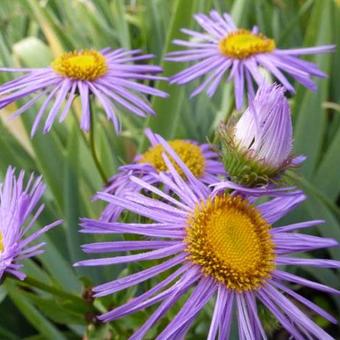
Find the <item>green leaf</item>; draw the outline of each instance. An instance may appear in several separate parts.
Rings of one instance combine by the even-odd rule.
[[[340,126],[335,136],[327,150],[323,155],[316,173],[312,181],[332,200],[336,199],[340,191],[340,185],[333,185],[339,182],[340,158],[339,146],[340,144]]]
[[[156,132],[160,133],[164,138],[172,138],[174,135],[179,123],[182,101],[184,98],[184,89],[180,86],[173,86],[168,83],[163,81],[158,83],[156,87],[159,89],[168,93],[169,97],[165,99],[157,97],[153,97],[153,107],[157,114],[155,118],[150,118],[149,126]],[[191,27],[192,17],[195,11],[198,0],[188,1],[175,0],[173,3],[173,9],[172,20],[170,24],[163,52],[163,57],[169,52],[177,49],[177,47],[172,44],[172,40],[176,38],[180,39],[184,35],[180,32],[180,28]],[[178,72],[185,66],[180,63],[168,62],[162,62],[165,76],[173,75]]]
[[[45,315],[52,321],[56,323],[63,324],[72,325],[70,324],[79,325],[85,325],[85,314],[75,311],[74,303],[68,302],[63,302],[62,300],[48,299],[31,294],[25,293],[24,295]]]
[[[62,333],[49,321],[34,307],[16,285],[11,282],[7,280],[4,285],[8,293],[12,300],[20,311],[25,317],[32,325],[33,327],[48,339],[66,340]]]
[[[19,337],[13,333],[9,331],[5,328],[1,326],[0,327],[0,337],[1,339],[12,340],[20,340],[20,337]]]
[[[18,141],[8,130],[0,120],[0,138],[1,160],[0,167],[3,174],[6,172],[8,165],[14,165],[19,168],[26,169],[33,169],[35,166],[32,157],[23,147]]]
[[[41,239],[47,243],[47,250],[44,254],[39,257],[45,268],[50,274],[58,283],[60,285],[66,289],[72,292],[79,292],[81,287],[80,281],[77,278],[69,262],[68,263],[65,259],[47,235],[44,235]]]
[[[115,29],[116,32],[119,38],[119,45],[122,47],[129,49],[131,44],[130,43],[130,37],[128,25],[126,19],[126,11],[125,7],[124,2],[123,0],[117,0],[113,2],[112,3],[111,7],[112,9],[112,13],[114,17],[114,21],[113,22]]]
[[[304,94],[300,105],[295,105],[293,111],[297,117],[295,128],[295,152],[298,154],[306,154],[308,158],[302,169],[302,173],[309,178],[313,175],[318,162],[326,127],[326,116],[322,109],[322,103],[326,100],[328,91],[329,79],[318,79],[316,82],[318,86],[318,94],[316,95],[308,90],[301,90]],[[311,44],[315,45],[332,43],[333,39],[332,14],[332,1],[317,1],[311,18],[308,29],[315,33],[314,38]],[[317,65],[326,73],[330,71],[331,60],[332,56],[329,54],[324,54],[313,57]],[[317,28],[322,24],[322,29]],[[299,100],[301,97],[297,97]]]
[[[81,243],[78,223],[79,221],[80,212],[79,207],[82,200],[79,190],[79,182],[80,178],[79,167],[79,135],[78,131],[79,127],[74,124],[73,128],[68,138],[65,166],[64,169],[63,198],[64,224],[67,243],[72,262],[79,261],[83,256],[81,249]]]

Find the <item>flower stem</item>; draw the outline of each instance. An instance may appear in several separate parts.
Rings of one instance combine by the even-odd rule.
[[[85,143],[88,147],[90,151],[96,167],[104,183],[105,184],[106,184],[108,180],[102,167],[99,160],[96,150],[95,146],[94,125],[93,108],[90,97],[89,99],[90,119],[90,124],[89,141],[85,134],[83,130],[81,130],[81,135]],[[73,116],[77,122],[78,126],[80,125],[80,122],[78,117],[76,113],[73,111]]]
[[[92,156],[95,164],[102,179],[105,185],[108,181],[108,178],[107,178],[103,169],[100,163],[97,152],[96,153],[95,142],[95,132],[94,123],[93,112],[93,108],[90,101],[90,115],[91,123],[90,121],[89,141],[89,145]]]
[[[83,130],[81,130],[81,135],[85,143],[88,147],[89,148],[95,165],[98,171],[100,176],[104,183],[105,184],[107,183],[108,179],[105,174],[105,172],[100,163],[96,149],[95,145],[94,128],[93,106],[91,100],[89,97],[90,122],[89,140]],[[80,122],[76,112],[72,110],[72,112],[73,116],[76,121],[78,126],[80,126]]]

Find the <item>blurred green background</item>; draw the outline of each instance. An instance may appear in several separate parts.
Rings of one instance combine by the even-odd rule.
[[[32,109],[20,118],[9,122],[6,117],[15,110],[14,104],[0,111],[0,174],[4,174],[8,165],[42,174],[48,185],[45,201],[47,208],[39,221],[40,225],[61,217],[66,220],[63,226],[45,236],[47,252],[36,260],[26,261],[26,271],[29,275],[29,280],[21,284],[9,279],[0,288],[0,339],[80,339],[86,334],[89,339],[126,339],[151,312],[146,311],[103,326],[94,323],[93,314],[125,301],[136,293],[134,288],[94,303],[85,288],[138,269],[136,265],[95,269],[72,269],[72,262],[84,258],[79,245],[95,239],[78,234],[78,216],[98,217],[102,206],[90,198],[103,184],[75,118],[79,109],[76,102],[73,109],[75,114],[69,116],[65,124],[56,124],[47,136],[40,133],[31,141],[28,136],[36,109]],[[162,55],[175,48],[170,41],[183,35],[178,30],[183,27],[197,27],[191,17],[198,11],[208,12],[211,8],[230,12],[239,26],[249,28],[256,23],[265,35],[273,37],[281,49],[322,44],[338,43],[340,34],[340,1],[329,0],[124,0],[0,0],[0,66],[19,66],[42,67],[50,64],[54,57],[66,50],[111,47],[140,48],[155,55],[154,63],[163,65],[166,75],[173,74],[186,66],[173,63],[162,63]],[[312,93],[297,84],[297,96],[290,98],[295,128],[295,154],[303,154],[309,157],[300,171],[299,185],[308,193],[308,200],[285,220],[290,221],[324,218],[326,222],[314,232],[340,240],[340,215],[339,211],[340,175],[340,79],[339,48],[335,54],[310,57],[321,69],[329,74],[329,78],[318,80],[318,93]],[[151,99],[158,116],[145,121],[122,111],[120,117],[123,123],[123,134],[117,137],[99,108],[95,119],[96,143],[101,163],[108,177],[115,173],[118,166],[130,161],[136,152],[147,147],[142,130],[148,125],[168,138],[178,137],[191,138],[201,141],[211,138],[218,122],[233,111],[232,87],[224,84],[212,100],[203,94],[189,101],[189,94],[195,84],[182,87],[172,86],[162,83],[154,85],[170,93],[169,99]],[[340,289],[340,273],[329,269],[294,268],[299,274]],[[293,287],[340,319],[340,300],[320,293]],[[208,331],[212,309],[211,304],[200,316],[187,339],[204,339]],[[339,328],[312,314],[312,318],[334,336],[340,338]],[[273,339],[288,339],[287,333],[274,326],[270,329]],[[316,255],[340,260],[340,247]],[[177,310],[173,310],[158,326],[160,330]],[[0,73],[1,84],[12,78],[11,74]],[[153,338],[158,332],[156,328],[149,338]]]

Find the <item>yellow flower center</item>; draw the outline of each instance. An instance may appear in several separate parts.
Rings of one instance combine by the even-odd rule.
[[[271,227],[263,218],[258,210],[247,201],[239,196],[231,196],[227,194],[210,199],[206,202],[198,204],[194,212],[188,220],[187,234],[185,240],[187,245],[186,250],[190,261],[200,266],[203,273],[210,276],[230,289],[240,292],[257,289],[270,277],[274,267],[274,245],[269,231]]]
[[[4,249],[3,236],[3,235],[0,230],[0,253],[2,253]]]
[[[199,146],[196,145],[187,141],[179,140],[173,140],[168,143],[193,174],[194,176],[198,178],[203,176],[205,168],[205,159]],[[167,171],[168,169],[163,159],[162,154],[165,151],[162,145],[158,144],[152,147],[143,154],[140,160],[140,163],[147,163],[152,165],[159,172],[163,171]],[[171,161],[179,175],[183,177],[184,174],[181,168],[172,160]]]
[[[73,79],[80,80],[88,80],[92,81],[102,76],[107,72],[108,68],[106,60],[104,56],[100,53],[94,50],[85,50],[81,51],[77,51],[69,52],[63,54],[54,60],[51,65],[54,71],[59,74],[66,77]]]
[[[261,34],[255,34],[247,30],[241,29],[240,30],[230,33],[219,42],[219,49],[222,54],[232,58],[243,59],[259,53],[264,53],[273,51],[276,47],[275,41],[272,39],[270,39]]]

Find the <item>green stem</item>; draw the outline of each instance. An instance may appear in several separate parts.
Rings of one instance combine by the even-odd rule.
[[[94,127],[93,108],[91,104],[91,100],[89,99],[90,114],[90,118],[91,120],[90,124],[89,141],[85,134],[83,130],[81,130],[81,135],[85,143],[88,147],[90,151],[96,167],[105,185],[108,181],[108,178],[107,178],[103,169],[100,163],[95,147]],[[80,127],[80,122],[75,112],[72,112],[74,117],[77,122],[77,123]]]
[[[93,112],[91,104],[90,105],[90,118],[91,116],[90,129],[89,136],[90,142],[89,144],[92,156],[99,173],[105,185],[108,181],[108,178],[107,178],[105,173],[100,163],[97,152],[96,153],[95,142],[95,132],[94,123]]]

